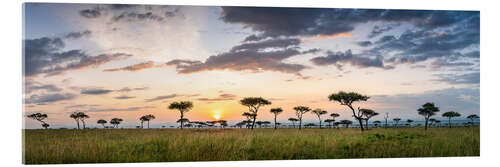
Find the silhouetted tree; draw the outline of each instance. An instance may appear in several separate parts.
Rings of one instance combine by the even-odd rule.
[[[317,126],[313,123],[309,123],[304,125],[307,129],[308,126],[309,128],[312,127]]]
[[[316,109],[312,110],[312,114],[315,114],[318,118],[319,122],[319,126],[320,130],[322,127],[322,123],[321,125],[322,120],[321,119],[321,115],[327,114],[327,111],[323,110],[318,108],[319,109]]]
[[[290,118],[288,119],[291,123],[292,121],[293,127],[294,129],[295,127],[295,122],[296,122],[299,120],[295,118]]]
[[[422,105],[422,107],[417,110],[419,115],[420,115],[424,116],[425,120],[425,130],[427,130],[428,122],[429,118],[434,115],[435,115],[436,112],[439,112],[439,108],[434,105],[434,103],[431,103],[429,102]]]
[[[47,118],[48,116],[47,114],[37,113],[32,113],[34,114],[27,115],[27,117],[35,120],[40,122],[42,127],[44,127],[46,130],[48,126],[46,127],[43,125],[45,124],[49,125],[47,123],[43,121],[43,120]]]
[[[393,121],[395,122],[394,127],[397,127],[398,124],[401,119],[402,118],[394,118]]]
[[[251,124],[253,124],[253,120],[256,115],[252,113],[248,112],[245,112],[241,115],[245,117],[246,117],[246,122],[245,120],[246,124],[246,127],[249,128],[251,127]]]
[[[185,118],[180,118],[182,119],[178,119],[176,122],[181,124],[181,129],[183,129],[184,122],[185,123],[189,123],[190,122],[189,119]],[[217,122],[210,122],[212,125],[212,126]],[[206,122],[209,123],[209,121]]]
[[[147,123],[148,130],[150,128],[149,124],[150,126],[150,121],[156,118],[155,117],[155,116],[151,114],[147,114],[149,115],[143,115],[145,116],[141,117],[141,126],[142,128],[142,123],[143,121],[147,121],[148,125]]]
[[[110,124],[112,124],[114,128],[118,128],[119,124],[124,120],[120,118],[114,118],[110,120]]]
[[[466,117],[471,120],[471,124],[474,125],[474,119],[478,119],[479,117],[479,116],[475,114],[472,114]]]
[[[440,126],[441,120],[434,120],[434,121],[439,128]]]
[[[447,117],[449,121],[448,126],[449,124],[449,128],[451,128],[451,118],[456,117],[460,117],[461,115],[460,113],[452,111],[448,111],[450,112],[446,112],[442,114],[443,117]]]
[[[138,119],[141,121],[141,127],[140,125],[141,129],[143,129],[143,123],[149,120],[148,119],[146,116],[142,116]]]
[[[170,104],[168,108],[172,110],[175,110],[173,109],[179,110],[180,114],[180,119],[178,120],[182,120],[184,119],[184,115],[185,113],[190,111],[193,107],[193,103],[189,101],[182,101],[180,102],[174,102]],[[181,125],[180,128],[183,129],[184,121],[180,121]]]
[[[336,121],[333,119],[327,119],[323,121],[326,123],[328,123],[328,126],[331,127],[332,127],[332,123]]]
[[[42,126],[43,128],[47,129],[50,125],[46,123],[43,123]]]
[[[296,112],[297,117],[299,121],[299,131],[301,128],[302,124],[302,120],[303,114],[309,112],[311,109],[309,107],[303,106],[298,106],[293,108]]]
[[[77,112],[73,112],[70,116],[70,118],[74,119],[75,120],[77,125],[77,129],[80,129],[80,123],[79,125],[80,121],[79,122],[80,118],[81,117],[79,117]]]
[[[97,124],[101,124],[103,127],[104,128],[105,128],[105,124],[108,122],[105,120],[101,119],[97,121]]]
[[[379,127],[377,126],[382,122],[377,120],[373,122],[375,126],[375,127]]]
[[[235,126],[241,128],[243,128],[241,127],[247,123],[244,121],[240,121],[242,122],[238,122]]]
[[[431,118],[429,120],[430,124],[429,125],[430,128],[433,124],[434,122],[435,124],[436,120],[437,119]]]
[[[250,113],[253,114],[254,114],[251,129],[253,130],[256,120],[259,108],[262,106],[269,105],[271,104],[271,102],[261,97],[247,97],[240,100],[240,104],[241,104],[248,107]]]
[[[275,124],[274,129],[277,129],[277,115],[278,115],[283,112],[282,108],[273,108],[269,111],[274,114],[274,122]]]
[[[408,119],[407,122],[410,127],[411,125],[411,123],[415,121],[412,121],[414,120]]]
[[[350,124],[354,123],[353,122],[349,120],[342,120],[338,123],[341,124],[342,124],[347,128],[348,128]]]
[[[86,129],[86,125],[85,120],[86,119],[90,117],[83,112],[79,112],[78,111],[77,116],[80,118],[78,119],[82,121],[83,129]]]
[[[361,114],[365,117],[363,119],[365,120],[366,124],[366,129],[370,128],[369,127],[368,121],[374,116],[376,116],[380,114],[374,111],[375,110],[367,109],[358,109],[363,113]]]
[[[362,131],[364,130],[362,121],[363,119],[363,115],[361,111],[359,111],[359,107],[358,106],[358,111],[356,112],[352,105],[353,102],[362,101],[367,101],[370,97],[353,92],[349,92],[349,93],[342,91],[340,91],[340,92],[332,94],[329,96],[329,100],[332,101],[336,101],[340,103],[342,105],[344,105],[348,107],[352,110],[353,116],[359,122],[361,130]]]

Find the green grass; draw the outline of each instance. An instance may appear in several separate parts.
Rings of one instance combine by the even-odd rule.
[[[365,158],[412,157],[479,156],[480,152],[479,127],[462,127],[458,128],[432,128],[425,132],[422,128],[371,129],[364,132],[354,128],[344,129],[304,129],[300,131],[296,129],[257,129],[253,131],[246,129],[122,129],[62,130],[25,130],[24,159],[26,164],[93,163],[189,161],[220,161],[243,160],[272,160],[305,159]]]

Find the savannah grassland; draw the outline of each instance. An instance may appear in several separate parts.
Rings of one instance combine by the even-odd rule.
[[[189,161],[221,161],[244,160],[273,160],[308,159],[364,158],[417,157],[480,156],[480,137],[479,127],[464,127],[446,128],[431,128],[425,132],[423,128],[377,128],[362,132],[357,128],[323,129],[277,129],[256,129],[252,131],[248,129],[108,129],[70,130],[69,129],[29,130],[24,130],[24,163],[29,164],[87,163],[152,162]]]

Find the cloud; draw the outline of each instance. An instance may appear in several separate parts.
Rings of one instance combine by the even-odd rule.
[[[384,66],[383,59],[381,56],[378,56],[374,59],[369,58],[365,57],[361,57],[360,55],[356,55],[352,54],[351,50],[347,50],[346,52],[333,52],[329,51],[327,52],[327,56],[319,57],[312,58],[310,61],[314,64],[320,66],[335,65],[341,70],[343,65],[348,64],[358,67],[362,68],[373,67],[387,69],[392,69],[392,67],[390,66]]]
[[[141,110],[154,108],[156,107],[150,106],[143,106],[141,107],[137,107],[119,108],[92,108],[85,110],[75,110],[72,112],[89,112],[93,113],[106,112],[113,112],[130,111],[139,111]]]
[[[58,92],[63,90],[55,85],[51,84],[42,84],[42,83],[30,80],[27,80],[25,83],[24,88],[25,88],[24,90],[26,94],[30,94],[30,93],[42,90],[49,92]]]
[[[79,93],[83,94],[92,95],[98,95],[107,94],[113,92],[113,90],[103,89],[84,89]]]
[[[434,75],[440,78],[435,80],[434,81],[442,82],[455,85],[456,84],[479,84],[480,82],[480,72],[471,72],[473,73],[457,74],[440,74]]]
[[[368,38],[372,38],[377,36],[385,32],[389,31],[398,26],[402,24],[398,23],[387,23],[389,24],[378,25],[374,26],[374,27],[368,36]]]
[[[97,104],[78,104],[76,105],[66,106],[65,109],[79,108],[94,107],[101,106]]]
[[[307,36],[330,35],[352,32],[357,24],[373,21],[386,22],[405,22],[421,28],[428,28],[445,27],[450,26],[469,18],[479,15],[479,12],[449,11],[402,10],[359,9],[337,9],[315,8],[294,8],[248,7],[222,7],[222,11],[221,20],[227,23],[240,24],[253,30],[262,33],[257,38],[287,36]],[[383,31],[388,28],[378,28],[376,32]]]
[[[89,68],[95,68],[103,64],[113,61],[120,60],[129,57],[133,55],[123,53],[101,54],[94,56],[89,55],[82,50],[75,50],[63,51],[65,44],[60,38],[52,38],[45,37],[41,38],[24,40],[24,49],[23,47],[24,55],[24,76],[36,76],[40,74],[45,74],[45,76],[59,75],[68,71]]]
[[[92,31],[88,30],[84,30],[86,31],[75,32],[71,32],[65,35],[64,34],[64,38],[69,39],[79,39],[77,38],[87,37],[91,35],[92,33]]]
[[[127,99],[131,99],[136,97],[134,96],[129,96],[124,95],[115,97],[113,98],[121,100]]]
[[[113,17],[112,20],[113,22],[126,21],[155,21],[160,22],[164,21],[164,18],[165,17],[154,14],[151,12],[142,13],[130,12],[125,12],[121,14]]]
[[[148,87],[141,87],[133,88],[126,87],[116,90],[118,92],[128,92],[135,91],[146,90],[150,88]]]
[[[153,61],[147,61],[149,62],[145,62],[132,65],[120,68],[110,69],[106,69],[102,71],[107,72],[125,71],[129,71],[133,72],[155,67]]]
[[[91,9],[85,9],[80,11],[79,14],[83,17],[91,19],[100,17],[101,15],[101,10],[98,8],[95,8]]]
[[[120,4],[101,4],[94,8],[88,9],[84,9],[79,11],[80,16],[88,19],[92,19],[97,18],[103,16],[111,16],[111,23],[115,22],[126,21],[130,22],[135,21],[147,21],[164,22],[165,19],[169,17],[183,16],[178,7],[169,6],[165,5],[142,5]]]
[[[44,104],[51,103],[59,101],[69,100],[73,99],[77,97],[75,94],[67,93],[55,93],[53,94],[36,94],[32,95],[25,99],[25,104]]]
[[[304,51],[300,51],[298,46],[300,43],[300,39],[294,38],[276,38],[267,40],[240,44],[233,47],[230,51],[209,57],[205,62],[188,60],[181,60],[177,59],[166,63],[166,65],[172,65],[176,66],[177,72],[181,74],[187,74],[205,71],[219,70],[240,71],[248,70],[254,72],[270,71],[295,74],[300,75],[300,71],[307,68],[306,66],[300,64],[286,63],[282,61],[294,56],[311,53],[315,53],[319,51],[318,49],[312,49]]]
[[[238,96],[231,94],[224,93],[226,94],[221,94],[217,97],[213,98],[199,98],[196,100],[202,101],[206,101],[210,102],[217,101],[222,101],[233,100]]]
[[[149,99],[145,99],[146,102],[150,102],[162,100],[174,98],[178,96],[177,94],[169,94],[171,95],[158,96],[154,98]]]

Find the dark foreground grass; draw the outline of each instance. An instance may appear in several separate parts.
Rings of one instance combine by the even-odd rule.
[[[25,130],[24,159],[26,164],[81,163],[144,162],[195,161],[268,160],[307,159],[362,158],[413,157],[479,156],[480,150],[479,127],[462,127],[458,128],[432,128],[426,131],[421,128],[372,129],[361,133],[358,129],[304,129],[300,131],[296,129],[257,129],[253,131],[246,129],[187,129],[183,130],[175,129],[112,129],[72,130]]]

